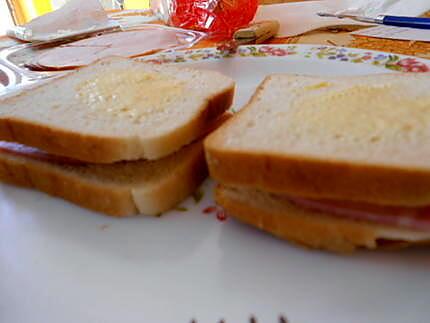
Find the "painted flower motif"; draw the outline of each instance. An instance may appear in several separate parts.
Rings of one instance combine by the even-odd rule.
[[[288,55],[288,51],[285,50],[280,48],[276,48],[271,51],[271,54],[274,56],[284,56]]]
[[[267,46],[262,46],[259,51],[261,52],[259,53],[270,54],[271,54],[273,47]]]
[[[413,58],[406,58],[397,62],[397,66],[401,67],[401,70],[405,72],[412,72],[417,73],[430,72],[430,67],[424,63],[420,62]]]
[[[225,211],[226,210],[220,209],[219,209],[216,214],[216,217],[218,221],[223,222],[227,220],[227,215]]]
[[[164,58],[159,58],[161,59],[156,59],[146,60],[145,62],[153,64],[160,65],[164,63],[166,63],[166,59]]]
[[[358,57],[360,55],[357,53],[348,53],[348,56],[352,58]]]
[[[174,61],[174,62],[179,63],[185,62],[186,60],[184,57],[180,56],[178,56]]]
[[[303,52],[298,51],[296,46],[290,46],[265,45],[263,46],[251,45],[249,46],[240,46],[237,53],[233,54],[229,51],[225,52],[217,50],[211,49],[188,50],[181,52],[166,52],[156,58],[148,58],[148,61],[157,64],[194,61],[235,57],[239,56],[244,57],[257,57],[278,56],[299,55],[305,58],[316,58],[326,60],[345,62],[349,62],[359,64],[369,64],[396,71],[411,72],[430,72],[430,66],[415,58],[402,58],[394,54],[387,54],[370,52],[356,51],[346,48],[340,48],[325,46],[313,47]]]
[[[291,55],[295,54],[294,48],[284,48],[268,46],[262,46],[258,51],[259,54],[263,54],[263,56],[284,56]]]
[[[374,61],[378,61],[385,60],[387,57],[387,55],[383,54],[378,54],[378,55],[374,57]]]
[[[205,59],[206,57],[207,56],[202,53],[195,53],[197,54],[193,54],[189,56],[192,60],[196,60]]]
[[[316,54],[316,55],[319,59],[323,59],[327,58],[331,60],[334,60],[338,58],[338,55],[340,55],[344,56],[344,53],[340,52],[335,48],[331,48],[324,47],[320,48],[319,47],[319,51]]]
[[[213,213],[217,211],[217,206],[210,206],[205,208],[201,211],[205,214],[209,214]]]
[[[202,210],[203,213],[208,215],[209,214],[215,214],[216,219],[221,222],[225,222],[226,221],[228,217],[225,211],[222,207],[216,205],[212,205],[207,207]]]

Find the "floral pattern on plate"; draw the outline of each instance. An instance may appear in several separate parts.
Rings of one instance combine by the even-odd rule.
[[[166,52],[142,58],[143,60],[158,64],[173,63],[191,62],[195,61],[221,59],[235,57],[274,57],[297,56],[309,59],[315,59],[344,62],[359,64],[369,64],[395,71],[402,72],[430,72],[430,61],[413,57],[373,51],[366,51],[358,49],[350,48],[327,46],[315,46],[311,47],[291,45],[250,45],[246,46],[240,46],[236,52],[221,51],[214,48],[209,48],[172,52]]]

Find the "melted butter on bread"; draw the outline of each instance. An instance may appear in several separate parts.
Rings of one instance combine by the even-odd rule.
[[[185,86],[184,82],[167,75],[142,71],[135,71],[131,74],[130,71],[112,70],[101,73],[92,79],[88,79],[78,84],[76,88],[78,97],[82,103],[88,106],[93,110],[111,114],[120,117],[127,117],[137,122],[150,115],[163,114],[168,106],[174,102],[176,98],[183,95]]]
[[[289,126],[288,131],[290,135],[294,134],[298,135],[302,133],[312,134],[319,138],[323,137],[347,141],[373,142],[384,141],[391,141],[399,138],[408,140],[413,126],[415,134],[425,131],[430,121],[430,95],[426,97],[400,96],[393,102],[392,93],[402,93],[402,88],[400,84],[387,83],[367,85],[359,84],[330,91],[314,91],[326,87],[319,84],[326,84],[322,82],[312,86],[312,92],[307,96],[297,99],[293,104],[297,107],[290,110],[288,121]],[[413,107],[413,114],[410,108]]]
[[[332,84],[330,82],[324,81],[325,82],[320,82],[315,84],[309,85],[304,88],[307,90],[314,90],[326,88],[331,86]]]

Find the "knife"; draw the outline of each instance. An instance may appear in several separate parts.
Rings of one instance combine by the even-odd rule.
[[[430,18],[409,17],[401,16],[382,15],[378,15],[376,18],[346,14],[334,14],[328,13],[320,12],[316,14],[322,17],[333,17],[342,19],[347,18],[362,22],[380,24],[401,27],[405,27],[423,29],[430,29]]]

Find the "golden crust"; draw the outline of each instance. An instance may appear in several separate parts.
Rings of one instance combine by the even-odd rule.
[[[176,165],[174,171],[162,177],[158,183],[147,188],[144,182],[141,190],[139,184],[117,185],[108,180],[99,180],[78,172],[69,171],[66,163],[64,167],[55,163],[26,156],[17,156],[4,152],[0,152],[0,181],[15,185],[39,190],[53,196],[60,197],[83,207],[112,216],[126,216],[135,215],[143,212],[148,215],[157,215],[172,208],[195,190],[206,177],[207,171],[201,140],[186,147],[186,158],[183,158],[180,164]],[[110,176],[115,177],[114,170]],[[103,167],[103,165],[98,165],[94,167]]]
[[[20,143],[29,146],[35,147],[56,155],[64,156],[88,162],[110,163],[115,161],[119,156],[123,156],[125,151],[129,149],[130,144],[122,138],[104,138],[96,136],[84,135],[78,132],[66,131],[59,128],[55,128],[15,118],[2,118],[0,121],[0,139],[7,141]]]
[[[272,198],[269,194],[246,189],[237,189],[220,185],[216,188],[215,197],[217,202],[233,217],[243,222],[268,232],[280,238],[285,239],[304,246],[336,252],[350,252],[360,248],[375,249],[381,247],[399,248],[409,246],[413,244],[430,244],[430,238],[420,238],[410,231],[332,217],[324,214],[307,211],[299,208],[284,200]],[[406,239],[409,235],[410,240]]]
[[[151,215],[156,215],[169,210],[183,200],[193,193],[206,178],[208,174],[207,165],[205,161],[202,141],[190,144],[194,146],[189,152],[190,155],[186,162],[176,165],[174,172],[170,173],[158,183],[158,185],[152,189],[150,195],[140,192],[138,188],[132,189],[132,195],[135,203],[140,213]]]
[[[385,205],[412,206],[430,205],[430,173],[416,169],[382,167],[384,166],[351,164],[340,161],[326,161],[314,160],[304,157],[285,156],[272,154],[268,155],[256,153],[235,151],[224,151],[218,148],[216,142],[212,141],[210,136],[205,142],[206,156],[211,177],[220,182],[228,185],[249,187],[275,193],[312,198],[321,198],[354,201],[362,201],[370,203]]]
[[[103,137],[92,135],[86,135],[76,132],[48,126],[16,118],[10,118],[6,117],[0,118],[0,140],[16,142],[41,149],[50,153],[92,163],[111,163],[122,160],[136,160],[141,158],[158,159],[172,153],[199,137],[213,121],[232,105],[234,93],[234,86],[209,99],[204,106],[200,108],[201,113],[188,123],[173,133],[161,138],[156,142],[150,144],[157,147],[157,156],[146,156],[145,145],[139,142],[138,138],[133,137],[127,138]],[[18,96],[5,99],[4,104],[9,100],[15,100]]]
[[[323,160],[315,159],[305,156],[292,155],[223,149],[223,144],[229,136],[229,128],[241,115],[257,97],[271,77],[267,77],[259,86],[246,106],[222,126],[207,137],[204,142],[205,150],[210,176],[216,180],[227,185],[254,188],[264,191],[280,194],[286,194],[311,198],[321,198],[352,201],[359,201],[383,205],[406,206],[423,206],[430,205],[430,172],[420,169],[401,167],[393,167],[360,163],[350,163],[338,160]]]
[[[83,207],[99,212],[114,216],[123,216],[137,214],[137,210],[129,190],[125,188],[109,186],[97,182],[87,181],[76,175],[62,171],[50,166],[49,163],[45,163],[38,161],[26,160],[14,158],[13,159],[5,158],[0,153],[0,180],[6,183],[39,190],[53,196],[60,197]]]

